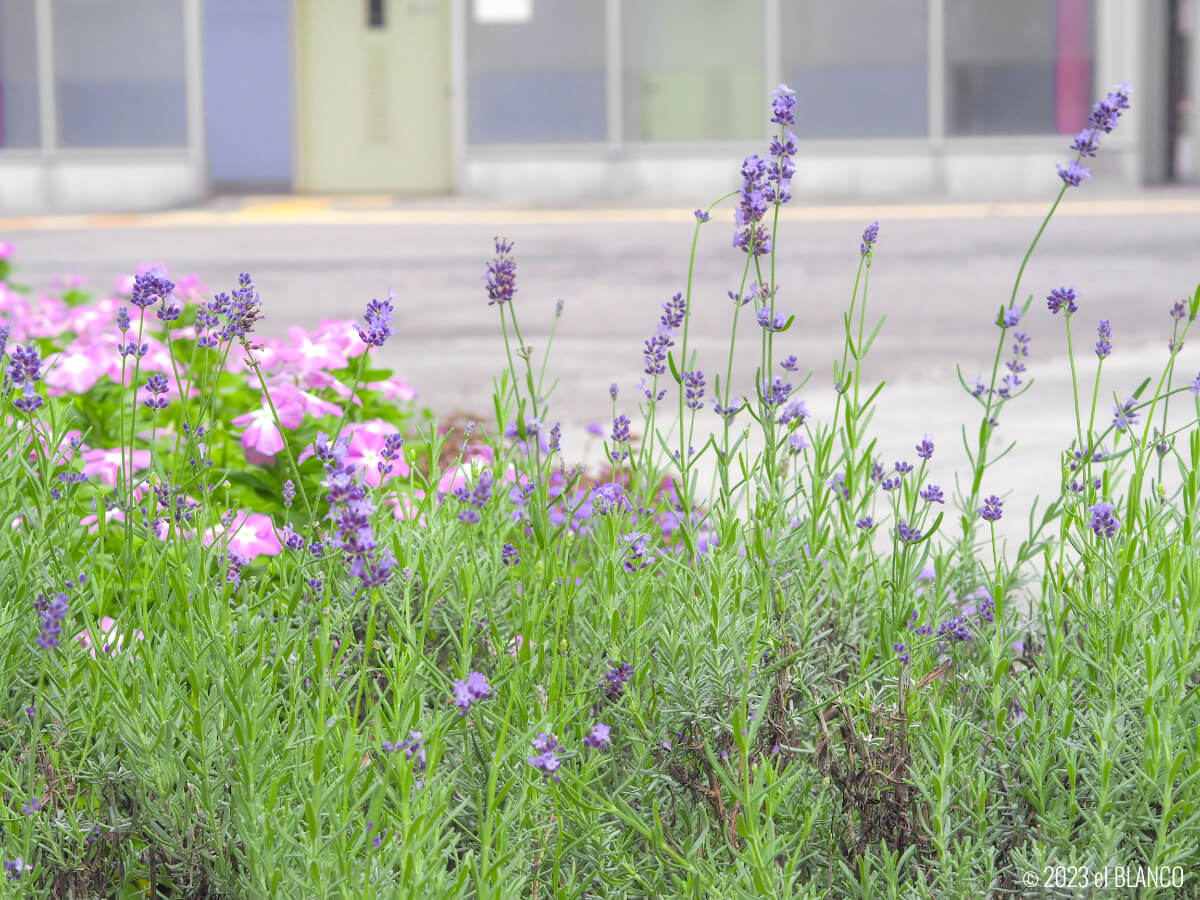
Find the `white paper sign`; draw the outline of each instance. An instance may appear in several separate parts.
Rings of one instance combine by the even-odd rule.
[[[480,24],[497,24],[528,23],[533,17],[533,0],[474,0],[474,17],[476,22]]]

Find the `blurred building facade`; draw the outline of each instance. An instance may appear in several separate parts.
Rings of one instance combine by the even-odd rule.
[[[1119,81],[1134,84],[1134,107],[1090,167],[1115,183],[1140,184],[1200,178],[1200,147],[1189,102],[1200,82],[1199,0],[536,0],[0,0],[0,212],[135,210],[187,203],[220,191],[443,194],[542,204],[697,202],[735,187],[741,156],[766,150],[769,91],[783,81],[798,91],[798,169],[792,192],[802,198],[1022,195],[1047,189],[1094,100]]]

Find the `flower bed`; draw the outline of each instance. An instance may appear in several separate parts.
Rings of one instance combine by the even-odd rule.
[[[1095,381],[1073,369],[1075,442],[1063,449],[1061,489],[1007,554],[996,536],[1008,494],[989,478],[998,415],[1030,386],[1022,277],[1045,221],[988,326],[998,332],[990,378],[962,385],[981,407],[957,491],[939,465],[938,436],[914,434],[911,458],[883,463],[868,429],[881,390],[860,377],[878,328],[866,312],[871,273],[887,245],[877,222],[864,229],[851,304],[835,355],[836,406],[829,421],[815,421],[799,393],[807,366],[785,351],[796,317],[773,280],[779,217],[795,167],[794,94],[782,86],[773,97],[770,157],[744,160],[741,188],[695,214],[694,229],[719,227],[718,204],[735,200],[733,250],[745,256],[742,282],[730,292],[730,359],[701,362],[688,342],[694,272],[648,328],[641,385],[612,386],[605,468],[574,468],[548,398],[547,361],[521,337],[515,247],[497,238],[485,288],[506,350],[491,423],[446,430],[413,407],[414,391],[371,358],[392,336],[393,301],[372,299],[359,323],[327,321],[274,342],[254,336],[263,305],[249,275],[213,298],[193,281],[148,268],[100,300],[74,286],[45,297],[14,287],[10,246],[0,244],[5,429],[0,464],[0,667],[0,837],[9,894],[23,896],[962,896],[1081,891],[1138,883],[1187,892],[1200,844],[1198,502],[1200,384],[1175,373],[1200,297],[1164,301],[1172,333],[1163,371],[1097,419],[1099,373],[1115,347],[1108,322],[1097,324]],[[1100,102],[1073,146],[1048,222],[1130,102],[1123,85]],[[1087,290],[1047,286],[1044,313],[1060,318],[1069,351]],[[735,332],[748,326],[762,336],[755,384],[732,383]],[[698,413],[711,403],[720,427],[708,434]],[[1181,429],[1167,414],[1189,406]]]

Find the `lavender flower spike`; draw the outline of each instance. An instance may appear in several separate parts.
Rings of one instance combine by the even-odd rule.
[[[364,325],[355,324],[355,328],[361,340],[369,347],[381,348],[388,338],[394,334],[392,319],[394,295],[389,291],[388,299],[383,301],[374,298],[368,303],[364,317]]]

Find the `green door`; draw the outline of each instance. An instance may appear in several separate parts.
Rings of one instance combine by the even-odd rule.
[[[296,0],[299,189],[314,192],[443,192],[452,189],[449,36],[450,0]]]

